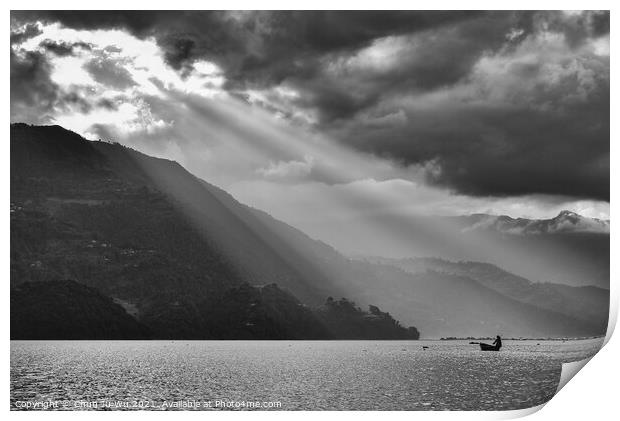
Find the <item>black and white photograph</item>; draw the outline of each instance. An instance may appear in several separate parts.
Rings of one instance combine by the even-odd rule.
[[[10,377],[10,411],[514,411],[541,407],[554,397],[564,375],[563,365],[592,358],[604,345],[610,322],[610,10],[10,10],[10,159],[10,189],[10,246]]]

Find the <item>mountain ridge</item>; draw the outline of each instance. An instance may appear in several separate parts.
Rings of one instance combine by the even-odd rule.
[[[194,176],[174,161],[151,157],[118,144],[86,140],[62,128],[50,126],[11,125],[11,284],[69,277],[96,289],[133,309],[138,320],[164,336],[200,337],[199,332],[209,328],[209,314],[231,290],[247,283],[254,287],[276,283],[305,304],[314,307],[323,305],[327,296],[346,296],[363,306],[376,305],[389,311],[399,320],[418,327],[425,337],[495,334],[499,327],[516,336],[588,336],[601,330],[573,318],[523,303],[456,276],[440,276],[432,279],[416,276],[392,267],[352,261],[327,244],[312,239],[304,233],[264,212],[239,203],[230,194]],[[504,303],[487,307],[475,295],[482,290],[489,300]],[[71,146],[80,138],[79,154],[71,157]],[[458,288],[467,299],[459,300],[449,290]],[[475,312],[467,308],[467,300],[479,303]],[[443,322],[424,321],[423,317],[444,318]],[[437,302],[437,309],[428,308],[428,302]],[[59,151],[53,147],[53,142],[60,142]],[[439,291],[434,283],[444,285]],[[493,320],[502,320],[499,326]]]
[[[606,327],[609,310],[609,290],[594,286],[575,287],[549,282],[534,282],[522,277],[513,274],[489,263],[460,261],[454,262],[439,258],[423,258],[393,259],[373,257],[367,257],[368,260],[395,266],[413,274],[417,273],[434,272],[467,277],[476,281],[482,285],[513,299],[551,311],[573,317],[584,322],[599,326],[601,330]]]
[[[519,235],[533,235],[563,233],[583,233],[606,234],[610,234],[610,221],[596,218],[585,217],[575,212],[567,210],[562,210],[555,217],[543,219],[515,218],[505,215],[499,215],[479,213],[454,217],[453,218],[464,222],[463,231],[488,230],[494,230],[504,234]]]
[[[12,193],[11,224],[12,241],[11,284],[24,285],[32,281],[52,281],[60,277],[71,277],[114,298],[161,337],[205,338],[213,331],[213,311],[228,306],[234,298],[230,293],[250,281],[256,289],[263,284],[277,283],[317,308],[330,295],[344,295],[321,278],[298,254],[277,243],[278,238],[259,226],[253,214],[224,192],[199,180],[173,161],[150,157],[120,145],[103,142],[89,142],[57,126],[43,127],[11,125],[11,179]],[[283,308],[288,305],[300,314],[284,292],[276,296],[275,305]],[[97,171],[82,173],[82,165],[71,164],[84,161]],[[79,139],[78,158],[70,156],[75,139]],[[384,333],[396,337],[413,337],[404,330],[399,333]],[[305,337],[303,331],[295,334],[289,328],[287,337]],[[228,338],[221,330],[216,337]],[[316,338],[328,338],[324,332]],[[361,323],[370,330],[372,324]]]

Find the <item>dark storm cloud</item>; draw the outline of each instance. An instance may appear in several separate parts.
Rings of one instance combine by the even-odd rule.
[[[52,68],[45,51],[60,57],[75,55],[75,49],[91,50],[91,46],[82,42],[71,43],[57,42],[47,39],[38,44],[44,51],[29,51],[19,48],[20,44],[43,33],[36,23],[29,23],[18,29],[11,32],[10,71],[11,93],[11,121],[28,121],[32,123],[49,123],[54,109],[61,108],[65,106],[75,106],[84,112],[93,109],[91,105],[76,92],[61,92],[57,84],[53,82],[50,76]]]
[[[43,52],[37,51],[26,51],[22,49],[16,51],[11,48],[10,57],[10,80],[11,122],[18,122],[26,121],[36,124],[46,124],[51,122],[53,111],[72,109],[85,113],[90,112],[94,107],[110,109],[114,107],[114,103],[102,101],[92,102],[87,92],[77,86],[69,91],[63,91],[51,78],[51,65]]]
[[[609,34],[610,30],[610,15],[609,11],[594,11],[590,13],[591,19],[591,32],[593,36],[599,36]]]
[[[304,93],[295,103],[304,108],[316,109],[321,122],[326,125],[331,125],[337,120],[350,118],[356,114],[376,104],[383,98],[402,92],[418,93],[432,90],[454,84],[469,74],[472,67],[484,53],[498,49],[506,43],[505,36],[507,29],[519,21],[518,16],[513,14],[501,14],[497,16],[492,14],[471,17],[449,26],[440,26],[423,32],[392,37],[397,42],[403,44],[397,60],[386,70],[374,70],[371,65],[366,69],[362,64],[356,69],[347,68],[346,61],[358,57],[337,53],[329,57],[329,64],[336,68],[344,62],[343,68],[335,74],[318,70],[314,74],[301,76],[293,72],[287,77],[287,82]],[[386,63],[378,62],[379,68]],[[389,38],[384,43],[389,44]]]
[[[76,29],[97,29],[104,28],[129,29],[134,33],[143,35],[152,29],[155,22],[162,20],[168,12],[148,11],[97,11],[93,10],[71,11],[64,10],[44,11],[35,11],[31,10],[23,11],[12,10],[11,13],[11,21],[18,24],[36,21],[51,22],[49,23],[59,22],[68,27]]]
[[[366,126],[347,127],[346,134],[339,134],[348,142],[360,149],[398,161],[404,164],[430,162],[437,166],[437,172],[429,171],[429,182],[449,186],[462,193],[480,196],[506,196],[536,193],[556,194],[609,200],[609,114],[600,116],[608,105],[609,96],[603,93],[597,103],[572,108],[563,115],[552,112],[542,112],[525,107],[521,108],[482,106],[465,108],[445,106],[441,115],[435,115],[435,110],[410,116],[408,125],[374,128]]]
[[[466,57],[468,49],[461,45],[452,45],[454,51],[446,51],[442,63],[418,64],[416,84],[430,87],[453,81],[465,74],[474,58],[485,48],[497,44],[496,38],[497,28],[505,28],[507,20],[514,19],[513,14],[487,16],[487,13],[466,11],[390,12],[336,12],[247,12],[103,11],[97,12],[83,11],[12,12],[12,19],[18,22],[26,22],[33,19],[55,22],[77,29],[124,28],[139,37],[154,36],[162,49],[168,65],[186,75],[196,59],[207,59],[215,62],[223,69],[227,79],[227,88],[233,91],[242,91],[249,88],[267,88],[287,81],[307,93],[300,105],[318,110],[319,116],[325,121],[347,117],[372,104],[383,90],[396,86],[405,79],[413,80],[416,76],[403,67],[400,74],[381,80],[365,81],[358,94],[338,88],[339,82],[328,80],[321,74],[324,57],[336,57],[344,52],[356,50],[381,37],[414,33],[470,21],[478,22],[472,29],[466,27],[473,37],[468,46],[479,43],[464,61],[449,57],[454,53]],[[439,57],[439,52],[427,56]]]
[[[391,158],[405,165],[418,164],[436,168],[429,175],[431,181],[465,193],[479,195],[509,195],[533,193],[561,194],[609,200],[609,59],[593,56],[587,44],[609,32],[609,12],[564,13],[560,12],[199,12],[138,11],[134,12],[53,11],[49,12],[11,12],[12,24],[27,24],[36,20],[59,23],[77,29],[120,28],[140,38],[154,36],[168,64],[183,76],[190,74],[194,61],[204,59],[218,63],[226,79],[225,88],[237,97],[248,98],[247,89],[264,90],[272,102],[260,103],[267,109],[292,117],[297,109],[316,116],[315,127],[344,143],[364,151]],[[473,78],[484,58],[516,54],[539,33],[560,35],[568,50],[549,49],[548,60],[540,49],[550,48],[543,43],[530,47],[534,62],[525,54],[517,60],[506,59],[501,66],[488,71],[488,81]],[[300,93],[295,99],[280,99],[270,90],[281,85]],[[101,69],[89,70],[95,78],[108,76],[122,84],[130,80]],[[429,94],[432,105],[407,107],[408,101]],[[544,78],[560,69],[571,71],[555,79]],[[480,94],[459,97],[459,87]],[[530,91],[519,88],[532,82]],[[492,75],[501,73],[505,80]]]
[[[416,12],[357,11],[345,12],[254,12],[106,11],[57,11],[39,12],[12,12],[12,20],[24,23],[33,19],[59,23],[77,29],[124,28],[139,37],[154,36],[164,52],[166,60],[171,67],[185,74],[196,59],[206,59],[216,62],[225,72],[229,90],[270,87],[286,81],[311,91],[304,105],[317,108],[324,120],[345,117],[370,104],[380,91],[409,82],[421,88],[430,88],[457,80],[464,75],[481,52],[490,48],[495,48],[503,42],[502,34],[523,14],[462,11],[458,12],[438,11]],[[412,69],[404,66],[399,73],[382,80],[364,81],[376,88],[357,96],[328,89],[315,89],[328,83],[321,73],[325,58],[336,59],[339,55],[359,49],[379,38],[439,29],[443,27],[455,27],[448,35],[451,42],[434,41],[437,45],[431,47]]]
[[[40,28],[35,24],[27,24],[22,30],[11,32],[10,41],[11,45],[15,44],[19,44],[23,42],[40,34],[41,32]]]
[[[609,33],[609,26],[610,18],[609,11],[590,11],[577,14],[567,15],[560,11],[552,11],[542,14],[535,14],[534,24],[545,25],[547,29],[564,34],[568,43],[574,47],[578,46],[592,37],[597,37]]]
[[[11,49],[10,56],[10,76],[11,120],[17,117],[28,121],[40,123],[48,121],[49,114],[58,97],[58,86],[50,79],[50,65],[43,53],[31,51],[26,52],[22,51],[18,54]]]
[[[496,54],[485,53],[487,61],[476,61],[479,68],[471,71],[461,83],[430,91],[430,95],[417,102],[415,92],[405,89],[405,94],[382,95],[368,112],[328,125],[334,137],[357,148],[398,161],[404,165],[430,163],[429,180],[467,194],[485,196],[518,195],[536,193],[557,194],[608,201],[610,193],[609,162],[610,139],[609,90],[609,55],[595,55],[587,44],[605,32],[605,25],[600,22],[607,14],[594,12],[567,16],[568,26],[559,25],[560,15],[553,12],[547,20],[537,14],[529,30],[532,36],[514,45],[508,43]],[[537,31],[543,31],[545,35],[536,38]],[[407,86],[401,82],[394,86]]]
[[[243,84],[250,83],[258,85],[275,83],[292,74],[305,73],[301,68],[323,54],[335,51],[358,48],[377,38],[392,35],[419,31],[477,17],[479,12],[454,12],[440,11],[418,12],[363,12],[357,11],[345,12],[247,12],[117,11],[15,11],[10,15],[15,22],[25,22],[36,20],[55,22],[77,29],[125,28],[138,37],[155,36],[164,51],[169,64],[177,70],[188,67],[196,59],[206,58],[215,61],[222,66],[232,81]]]
[[[56,42],[48,39],[41,42],[40,45],[42,47],[46,50],[60,57],[71,56],[75,54],[75,49],[91,50],[91,45],[81,42],[72,43],[60,42]]]
[[[166,62],[173,68],[177,70],[191,71],[191,63],[194,57],[196,43],[193,39],[182,38],[174,40],[166,40],[167,49],[165,55]]]
[[[12,17],[17,20],[39,19],[57,22],[78,29],[125,28],[138,37],[154,36],[162,49],[169,65],[184,75],[192,68],[192,63],[198,59],[206,59],[216,62],[223,70],[227,79],[227,88],[232,91],[267,88],[285,81],[306,93],[298,105],[317,110],[319,117],[326,122],[341,118],[346,118],[371,105],[386,91],[403,89],[412,84],[417,89],[429,89],[458,80],[465,75],[482,51],[502,45],[504,32],[525,14],[460,11],[394,12],[319,12],[162,12],[158,11],[126,12],[51,11],[47,12],[13,12]],[[328,80],[322,72],[326,60],[332,60],[363,47],[380,38],[431,31],[446,27],[454,29],[447,31],[445,40],[432,39],[433,44],[423,52],[424,58],[380,78],[367,78],[352,90],[340,88],[340,80]]]

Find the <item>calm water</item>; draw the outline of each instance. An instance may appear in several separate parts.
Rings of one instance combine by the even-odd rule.
[[[482,352],[465,341],[11,341],[11,410],[28,402],[54,402],[63,409],[121,409],[145,407],[159,409],[174,409],[174,405],[190,405],[186,401],[198,402],[199,410],[223,401],[230,407],[249,409],[242,403],[255,402],[278,409],[293,410],[344,409],[348,410],[519,409],[541,404],[553,396],[560,378],[561,362],[575,361],[592,355],[602,346],[602,339],[573,341],[505,341],[502,352]]]

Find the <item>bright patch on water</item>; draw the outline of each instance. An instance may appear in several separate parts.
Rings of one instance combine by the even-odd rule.
[[[501,352],[483,352],[466,341],[11,341],[11,409],[16,409],[16,402],[33,401],[146,401],[161,409],[161,403],[181,400],[280,402],[283,410],[343,409],[348,410],[503,410],[529,408],[545,402],[553,396],[560,378],[561,363],[583,359],[596,353],[602,345],[603,339],[569,341],[505,341]],[[75,409],[70,403],[65,409]]]

